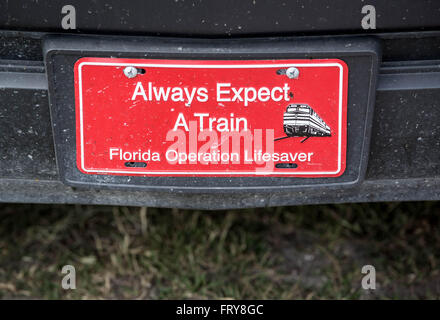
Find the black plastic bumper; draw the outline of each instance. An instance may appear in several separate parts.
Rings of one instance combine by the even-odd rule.
[[[0,202],[82,203],[218,209],[302,204],[374,201],[427,200],[440,200],[440,32],[430,31],[397,32],[358,34],[359,37],[367,36],[378,40],[382,53],[382,62],[379,70],[371,131],[370,148],[365,178],[361,183],[348,187],[335,186],[287,190],[249,190],[246,184],[226,191],[214,187],[196,192],[187,192],[172,185],[160,191],[109,190],[105,189],[77,189],[64,185],[61,181],[56,161],[48,94],[48,83],[43,57],[43,40],[52,35],[54,26],[26,25],[18,24],[10,28],[41,30],[45,32],[9,31],[0,31],[0,157]],[[268,28],[261,30],[250,22],[242,26],[254,27],[256,34],[273,34],[281,30]],[[212,28],[196,35],[213,36],[222,34],[224,30]],[[342,33],[348,28],[347,32],[354,33],[353,29],[348,24],[345,29],[341,27],[327,31]],[[195,25],[187,25],[192,30],[182,30],[192,35],[197,29]],[[430,29],[437,28],[434,21],[428,20]],[[345,39],[343,34],[330,36],[339,39]],[[153,26],[143,26],[151,31],[155,34]],[[318,37],[310,35],[303,39],[314,39]],[[238,28],[235,36],[243,33]],[[171,28],[172,34],[180,33]],[[412,26],[411,30],[417,30],[418,26]],[[105,32],[113,32],[110,27]],[[308,32],[297,28],[298,32]]]

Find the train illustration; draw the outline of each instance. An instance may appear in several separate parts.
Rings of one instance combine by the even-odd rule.
[[[305,137],[304,141],[311,137],[331,137],[331,129],[311,107],[307,104],[289,104],[283,118],[283,127],[286,135],[287,136],[275,139],[275,141],[290,137]]]
[[[322,137],[327,136],[331,136],[331,129],[309,105],[305,104],[290,104],[287,108],[284,114],[284,120],[283,124],[286,135],[292,137],[307,137],[318,136]]]

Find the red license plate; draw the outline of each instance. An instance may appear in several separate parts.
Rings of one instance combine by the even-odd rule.
[[[348,67],[339,59],[263,60],[224,60],[220,61],[192,60],[164,60],[101,58],[81,58],[75,64],[76,131],[77,167],[84,174],[125,175],[238,176],[261,175],[308,177],[337,177],[344,172],[346,164],[347,88]]]

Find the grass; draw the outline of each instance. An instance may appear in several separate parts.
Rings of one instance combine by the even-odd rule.
[[[61,205],[24,205],[0,204],[0,298],[85,299],[102,298],[117,299],[311,299],[440,298],[440,202],[416,202],[286,207],[215,212],[147,208]],[[377,273],[377,289],[369,291],[361,289],[361,267],[367,264],[374,265]],[[77,290],[63,290],[61,286],[61,268],[68,263],[76,268]]]

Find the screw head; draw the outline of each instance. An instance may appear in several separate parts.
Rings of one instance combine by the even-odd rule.
[[[125,76],[128,78],[133,78],[137,76],[138,71],[135,67],[131,66],[127,66],[123,71]]]
[[[286,76],[290,79],[294,79],[298,78],[299,74],[299,70],[297,68],[293,67],[289,67],[286,71]]]

